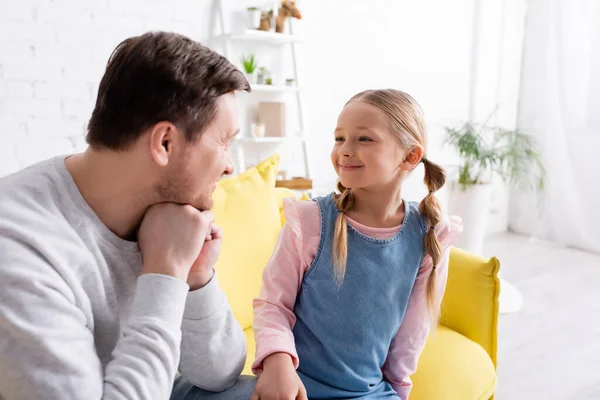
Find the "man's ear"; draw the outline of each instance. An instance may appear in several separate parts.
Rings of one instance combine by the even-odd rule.
[[[418,165],[421,160],[423,156],[423,149],[419,146],[415,146],[406,153],[405,158],[401,165],[403,169],[409,171],[413,169]]]
[[[151,158],[160,166],[166,166],[169,162],[169,160],[173,153],[173,148],[176,141],[177,129],[171,122],[159,122],[150,129],[150,140],[149,142]]]

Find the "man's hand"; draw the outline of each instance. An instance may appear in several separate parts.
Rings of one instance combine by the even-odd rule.
[[[191,269],[187,280],[190,290],[195,290],[203,287],[212,279],[214,272],[213,268],[219,256],[222,242],[223,234],[221,229],[213,222],[207,235],[206,240],[198,257],[194,263]]]
[[[293,400],[297,399],[304,400],[308,399],[305,388],[295,369],[290,355],[286,353],[274,353],[263,360],[263,370],[258,379],[253,393],[250,400]]]
[[[188,280],[190,270],[199,256],[215,219],[210,211],[201,212],[189,205],[179,205],[171,203],[160,203],[150,207],[144,216],[138,234],[138,240],[143,259],[142,274],[155,273],[173,276],[184,281]]]

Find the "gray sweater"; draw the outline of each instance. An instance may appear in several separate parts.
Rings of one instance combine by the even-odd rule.
[[[177,370],[192,383],[207,390],[220,391],[232,385],[242,370],[246,355],[244,336],[215,277],[202,289],[189,293],[187,283],[165,275],[151,274],[140,276],[141,256],[137,244],[119,238],[104,226],[83,198],[64,164],[64,157],[57,157],[0,179],[0,398],[11,399],[168,399]]]

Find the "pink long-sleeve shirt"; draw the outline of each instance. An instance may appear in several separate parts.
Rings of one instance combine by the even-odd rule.
[[[293,309],[305,273],[311,265],[317,253],[321,231],[320,213],[316,202],[284,199],[284,208],[286,221],[279,236],[274,252],[263,273],[263,283],[259,297],[254,300],[254,327],[256,343],[256,359],[252,366],[253,372],[258,376],[262,371],[262,361],[272,353],[282,352],[290,354],[296,369],[300,361],[297,354],[292,330],[296,320]],[[432,258],[427,255],[422,262],[414,284],[403,321],[391,344],[382,372],[385,379],[390,383],[401,399],[407,399],[412,386],[410,376],[415,372],[420,354],[426,342],[430,329],[427,296],[427,279],[432,269]],[[437,276],[434,298],[441,299],[445,289],[448,270],[449,248],[462,230],[462,220],[458,217],[448,217],[434,228],[442,251],[442,256],[436,270]],[[368,227],[348,218],[348,222],[361,233],[379,239],[392,238],[401,227],[379,228]]]

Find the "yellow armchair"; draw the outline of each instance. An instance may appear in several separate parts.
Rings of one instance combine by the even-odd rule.
[[[499,262],[494,258],[487,260],[453,247],[451,251],[448,282],[442,305],[440,324],[430,337],[420,358],[417,371],[413,376],[413,387],[410,400],[482,400],[492,398],[496,383],[496,354],[499,282],[497,277]],[[259,293],[263,268],[271,255],[279,232],[285,220],[282,208],[283,198],[294,196],[293,192],[286,189],[274,187],[279,159],[279,155],[275,155],[238,176],[221,181],[215,193],[213,209],[217,223],[223,228],[225,236],[221,257],[216,266],[219,281],[228,298],[234,313],[246,334],[248,355],[244,374],[251,374],[250,366],[255,357],[255,345],[252,327],[252,300]]]
[[[497,258],[484,259],[457,248],[451,248],[448,280],[442,304],[440,323],[436,331],[431,334],[419,361],[417,372],[412,376],[413,384],[411,400],[465,400],[470,399],[485,400],[492,399],[496,385],[497,326],[499,286],[498,276],[499,264]]]

